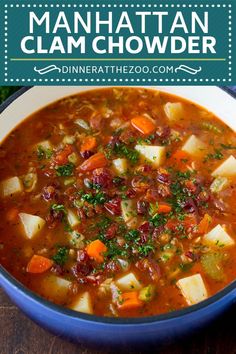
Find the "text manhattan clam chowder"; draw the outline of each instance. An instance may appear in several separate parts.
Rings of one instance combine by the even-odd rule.
[[[201,53],[206,54],[210,53],[215,55],[216,51],[217,42],[215,37],[209,34],[209,11],[200,12],[194,11],[186,14],[179,10],[173,14],[166,11],[135,11],[131,14],[125,11],[121,11],[119,15],[109,11],[105,14],[98,11],[87,11],[83,13],[76,11],[68,13],[64,11],[58,11],[56,15],[52,15],[48,10],[41,15],[38,15],[34,12],[30,10],[28,18],[28,29],[29,33],[21,39],[20,47],[23,53],[28,55],[33,54],[51,54],[55,53],[64,54],[85,54],[89,51],[98,55],[107,54],[136,54],[140,53],[157,54],[163,54],[168,53],[175,54],[182,53],[197,54]]]

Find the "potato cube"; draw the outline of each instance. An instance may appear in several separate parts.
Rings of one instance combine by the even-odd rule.
[[[130,221],[132,218],[136,216],[136,212],[135,205],[133,200],[125,200],[121,201],[121,206],[122,216],[124,220],[126,223]]]
[[[185,143],[182,148],[182,150],[186,152],[191,155],[199,155],[203,153],[206,149],[206,145],[199,139],[194,135],[191,135]]]
[[[80,221],[78,217],[74,212],[75,211],[73,211],[69,209],[67,212],[67,217],[69,224],[72,228],[76,227],[79,223],[80,225]]]
[[[235,176],[236,174],[236,160],[232,155],[222,163],[212,172],[212,176],[221,176],[226,177]]]
[[[127,160],[124,158],[118,158],[112,161],[115,171],[119,174],[121,174],[121,175],[126,173],[128,168]]]
[[[219,176],[217,177],[216,177],[210,186],[210,189],[212,193],[218,193],[223,190],[228,186],[230,181],[229,182],[228,178]]]
[[[12,177],[5,180],[0,183],[0,196],[5,197],[12,196],[10,195],[17,194],[23,191],[23,185],[21,180],[17,177]]]
[[[151,284],[149,285],[144,288],[142,288],[139,294],[139,298],[141,301],[148,302],[152,300],[155,295],[156,291],[156,289],[154,285]]]
[[[31,239],[35,236],[41,231],[45,224],[45,220],[38,216],[25,213],[19,213],[19,216],[24,229],[25,235],[27,238]]]
[[[67,280],[55,275],[50,274],[45,277],[42,280],[41,284],[39,284],[40,288],[40,291],[43,295],[52,299],[56,297],[59,300],[65,301],[66,298],[68,294],[69,287],[71,286],[71,282]]]
[[[127,228],[130,229],[135,229],[137,227],[138,219],[137,217],[133,217],[127,221],[126,224]]]
[[[79,296],[77,300],[74,302],[70,308],[73,310],[84,313],[88,314],[92,314],[93,312],[91,297],[89,293],[90,292],[84,292],[83,294]]]
[[[46,141],[42,141],[36,144],[36,147],[38,150],[39,146],[42,150],[46,151],[47,150],[52,150],[53,147],[52,146],[51,142],[48,140],[44,140]]]
[[[120,278],[116,281],[116,285],[123,291],[136,290],[140,290],[142,287],[141,283],[138,280],[135,275],[132,272]]]
[[[81,234],[78,232],[74,230],[75,231],[70,232],[69,235],[69,241],[71,245],[75,248],[80,249],[84,247],[84,241],[85,237]]]
[[[164,105],[164,111],[166,115],[170,121],[176,121],[182,119],[183,117],[184,112],[183,111],[183,107],[182,103],[173,103],[169,102]]]
[[[22,177],[23,181],[24,188],[26,192],[30,192],[34,190],[36,187],[38,181],[38,177],[37,173],[30,172],[28,173]]]
[[[176,284],[181,291],[186,300],[189,305],[192,305],[200,302],[207,298],[208,296],[206,288],[202,278],[200,274],[196,274],[191,276],[178,280]]]
[[[152,166],[156,168],[163,164],[165,160],[166,156],[166,150],[164,146],[144,145],[136,145],[135,148],[145,160],[147,160]]]
[[[227,247],[234,245],[235,241],[231,238],[221,225],[217,225],[217,226],[210,231],[210,232],[205,235],[204,234],[203,241],[204,243],[210,246]]]

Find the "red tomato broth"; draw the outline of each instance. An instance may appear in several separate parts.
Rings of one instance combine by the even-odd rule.
[[[56,102],[33,114],[12,131],[0,147],[0,182],[16,175],[22,180],[30,169],[37,174],[37,184],[31,192],[24,191],[1,199],[0,262],[12,274],[30,289],[56,303],[68,307],[84,292],[89,292],[94,314],[105,316],[134,317],[156,315],[189,306],[176,283],[180,279],[196,274],[201,275],[209,296],[213,295],[236,278],[235,245],[228,247],[211,247],[202,245],[202,235],[197,234],[196,228],[206,213],[213,219],[209,231],[219,224],[224,225],[231,238],[235,239],[234,209],[235,203],[235,177],[230,177],[228,186],[218,193],[211,193],[210,188],[213,179],[211,172],[231,155],[235,155],[236,134],[214,115],[193,103],[166,93],[136,88],[109,88],[85,92]],[[121,311],[110,290],[100,294],[101,285],[108,279],[120,290],[115,284],[118,279],[132,272],[144,288],[152,284],[155,288],[155,294],[140,307]],[[31,215],[38,215],[46,221],[42,230],[30,240],[25,236],[21,221],[14,210],[12,219],[6,216],[12,208]],[[182,147],[189,136],[194,134],[208,147],[202,156],[189,156],[189,161],[173,160],[172,155]],[[190,193],[196,210],[190,212],[180,205],[174,206],[172,188],[178,178],[183,192],[185,181],[190,181],[198,190]],[[166,160],[158,167],[154,167],[151,162],[144,161],[135,151],[134,146],[139,143],[144,145],[165,146]],[[65,136],[74,137],[72,148],[77,160],[66,169],[67,176],[57,176],[59,170],[55,158],[68,144],[62,141]],[[220,265],[224,274],[221,280],[215,280],[205,271],[201,261],[204,254],[218,253],[227,255]],[[53,267],[42,274],[31,274],[25,270],[33,255],[41,255],[54,261]],[[156,124],[156,131],[147,137],[130,124],[130,119],[147,114]],[[104,260],[101,264],[86,254],[86,246],[97,239],[104,243],[109,251],[101,256]],[[131,199],[135,205],[134,226],[128,227],[121,215],[120,202]],[[106,155],[107,163],[95,170],[83,171],[80,167],[89,157],[102,152]],[[169,120],[163,108],[167,102],[180,102],[184,110],[183,116],[174,122]],[[71,281],[68,291],[51,291],[50,286],[45,286],[45,280],[52,275]],[[155,209],[155,202],[150,203],[150,194],[153,201],[173,207],[170,213],[153,213],[161,216],[156,228],[151,222],[150,206]],[[84,156],[79,150],[85,136],[96,136],[96,146]],[[116,173],[111,160],[124,157],[128,163],[128,172],[123,174]],[[34,145],[48,139],[53,146],[48,157],[42,156]],[[73,230],[84,236],[83,245],[78,248],[67,240]],[[79,223],[74,227],[68,227],[67,215],[68,209],[73,210]],[[59,248],[66,249],[66,261],[60,266],[56,257]],[[88,131],[74,122],[80,118],[90,125]],[[129,263],[127,269],[122,269],[117,258]],[[78,253],[85,252],[85,258],[82,262],[78,261]],[[143,224],[148,221],[152,228],[147,232]],[[171,258],[160,256],[171,249]],[[188,171],[184,177],[176,177],[178,173]],[[189,173],[187,166],[194,167],[194,172]],[[190,226],[183,226],[191,216]],[[66,186],[64,180],[74,179]],[[57,208],[63,206],[61,210],[52,210],[53,205]],[[208,128],[203,128],[203,122],[207,122]],[[191,198],[185,192],[184,199]],[[136,216],[138,203],[140,213]],[[191,222],[196,217],[192,230]],[[145,199],[148,189],[149,199]],[[165,169],[166,177],[160,167]],[[209,197],[206,202],[204,193]],[[177,215],[184,215],[179,220]]]

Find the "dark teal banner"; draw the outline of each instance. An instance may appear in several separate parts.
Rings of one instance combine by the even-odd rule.
[[[36,1],[28,0],[10,1],[2,0],[0,4],[1,47],[0,76],[1,85],[140,85],[231,85],[236,84],[235,64],[236,40],[235,12],[236,0],[185,1],[181,0],[164,1],[132,0],[110,1],[106,0],[86,1]]]

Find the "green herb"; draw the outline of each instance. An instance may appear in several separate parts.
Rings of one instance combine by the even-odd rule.
[[[174,246],[170,243],[168,243],[164,245],[163,248],[164,251],[171,249],[173,249]]]
[[[167,217],[165,215],[161,214],[155,214],[150,220],[150,221],[153,225],[154,227],[158,227],[166,224],[167,222]]]
[[[220,247],[224,247],[225,246],[222,242],[221,244],[219,240],[217,240],[215,244],[216,246]]]
[[[222,130],[216,126],[209,122],[203,122],[202,125],[203,129],[210,131],[211,131],[217,134],[221,134],[222,132]]]
[[[129,143],[134,143],[135,142],[135,138],[134,137],[130,137],[129,139]]]
[[[60,212],[58,213],[62,212],[64,215],[62,216],[62,220],[61,220],[64,224],[64,229],[66,232],[70,232],[73,231],[70,226],[68,222],[66,217],[67,213],[67,211],[64,206],[65,205],[59,204],[54,204],[52,205],[51,206],[51,210],[55,211],[56,213]]]
[[[224,158],[224,156],[219,149],[215,149],[215,153],[211,153],[207,154],[203,161],[204,163],[210,160],[215,160],[213,159],[220,160]]]
[[[69,224],[68,221],[67,223],[65,219],[64,222],[64,230],[65,232],[69,232],[69,233],[73,232],[73,230]]]
[[[186,216],[186,214],[178,214],[177,217],[179,221],[184,221]]]
[[[183,252],[181,248],[177,248],[175,253],[177,254],[175,255],[182,255]]]
[[[167,262],[170,258],[170,256],[166,254],[163,254],[161,257],[161,258],[163,262]]]
[[[177,225],[176,226],[176,230],[180,232],[184,232],[185,230],[184,226],[182,225],[184,224],[179,224]]]
[[[193,262],[191,263],[181,263],[179,264],[179,268],[184,272],[185,272],[189,271],[192,267],[194,263]]]
[[[105,216],[103,217],[95,224],[91,225],[91,229],[100,229],[98,230],[102,233],[105,232],[110,225],[111,225],[112,221],[111,219]]]
[[[72,176],[74,168],[74,164],[70,163],[68,163],[68,164],[60,166],[56,168],[56,174],[57,176],[61,176],[65,177]]]
[[[181,179],[182,180],[186,180],[186,179],[188,180],[191,176],[193,173],[194,172],[188,171],[184,172],[178,171],[176,173],[177,178]]]
[[[220,144],[223,149],[230,150],[236,150],[236,146],[232,146],[231,144],[225,145],[227,144]]]
[[[106,153],[107,158],[112,158],[110,157],[114,154],[117,155],[121,157],[125,157],[133,164],[137,163],[139,159],[139,155],[138,151],[135,150],[128,147],[124,144],[117,144],[113,149],[110,147],[107,148],[105,153]]]
[[[187,239],[188,238],[187,235],[181,235],[180,234],[179,239],[184,240],[182,239]]]
[[[125,239],[128,241],[135,241],[139,240],[140,232],[137,230],[131,230],[125,235]]]
[[[65,247],[59,247],[57,252],[52,258],[55,263],[62,266],[67,262],[68,258],[68,252],[69,252],[67,248]]]
[[[125,257],[126,255],[127,257],[127,251],[122,248],[119,246],[118,246],[116,242],[112,241],[110,241],[107,245],[108,249],[106,253],[104,255],[107,257],[111,258],[115,258],[119,256]]]
[[[118,186],[121,182],[122,184],[122,178],[118,176],[114,177],[112,181],[114,184],[118,184]]]
[[[59,211],[63,211],[66,215],[66,210],[64,206],[65,205],[59,204],[52,204],[51,207],[52,210]]]
[[[37,149],[37,154],[38,160],[50,159],[53,154],[53,151],[50,149],[43,149],[43,148],[40,144]]]
[[[101,188],[101,186],[90,181],[88,181],[86,185],[87,188],[96,190],[100,190]]]
[[[137,141],[138,144],[143,145],[141,144],[146,144],[151,145],[153,140],[155,139],[155,135],[153,134],[152,134],[146,138],[139,138]]]
[[[141,257],[142,256],[147,257],[149,254],[150,253],[154,251],[155,249],[155,247],[153,245],[149,244],[146,244],[142,245],[138,247],[138,251]]]
[[[86,193],[81,195],[81,200],[82,200],[94,205],[100,205],[105,203],[106,201],[106,196],[104,192],[99,192],[95,194],[90,193]]]
[[[158,208],[158,202],[154,203],[150,203],[149,210],[149,214],[152,215],[153,215],[157,212]]]

